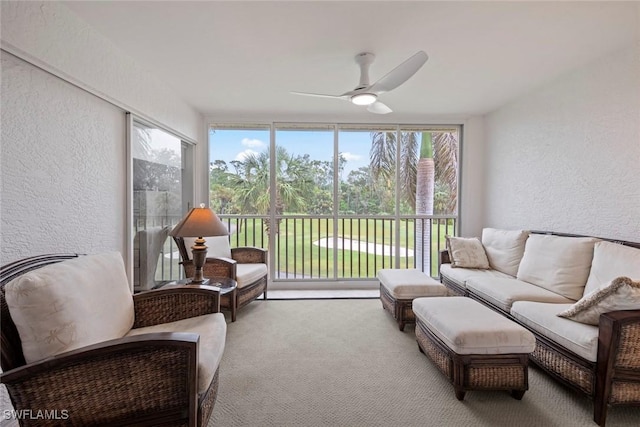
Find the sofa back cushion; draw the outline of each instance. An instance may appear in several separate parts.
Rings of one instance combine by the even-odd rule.
[[[636,281],[640,281],[640,249],[605,241],[595,243],[593,261],[584,292],[584,296],[606,285],[613,279],[617,277],[624,276],[628,277]]]
[[[78,348],[112,339],[123,337],[132,327],[134,320],[133,300],[121,255],[117,251],[95,255],[89,255],[47,266],[27,273],[15,279],[6,285],[6,300],[10,314],[16,326],[21,340],[24,356],[27,363],[36,361]]]
[[[544,288],[573,300],[577,300],[582,297],[592,262],[594,245],[599,239],[587,237],[571,237],[531,234],[527,240],[523,257],[518,269],[517,278]]]
[[[205,246],[207,246],[207,257],[222,257],[231,258],[231,250],[228,236],[217,236],[213,237],[203,237],[205,241]],[[194,237],[184,237],[184,242],[190,261],[192,258],[192,251],[191,247],[194,246],[196,238]]]
[[[526,241],[529,235],[529,231],[519,230],[503,230],[491,228],[484,228],[482,234],[482,242],[491,268],[514,277],[517,275],[519,265],[524,253]]]

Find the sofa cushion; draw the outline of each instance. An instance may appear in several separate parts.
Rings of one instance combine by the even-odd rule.
[[[592,262],[594,243],[599,240],[595,238],[582,238],[531,234],[527,240],[524,255],[520,264],[517,275],[518,279],[544,288],[576,301],[582,297]]]
[[[517,275],[519,265],[524,253],[525,244],[530,232],[522,230],[503,230],[491,228],[484,228],[482,234],[482,243],[491,268],[514,277]]]
[[[203,237],[205,241],[205,246],[207,246],[207,257],[222,257],[231,258],[231,250],[228,236],[216,236],[212,237]],[[196,238],[194,237],[185,237],[184,242],[189,259],[190,261],[192,258],[192,251],[191,247],[194,246]]]
[[[207,390],[221,361],[225,345],[226,335],[226,322],[223,313],[213,313],[204,315],[167,323],[160,324],[147,327],[132,329],[126,336],[142,335],[147,333],[170,332],[184,332],[195,333],[200,335],[198,351],[198,393],[203,393]]]
[[[530,353],[535,349],[535,339],[532,333],[523,327],[496,312],[469,298],[463,297],[431,297],[413,299],[412,309],[418,321],[424,325],[453,351],[458,354],[497,354]]]
[[[556,315],[562,311],[568,308],[571,304],[563,304],[517,301],[512,306],[511,313],[514,318],[541,335],[555,342],[585,359],[593,362],[597,360],[598,336],[599,332],[598,327],[577,322]]]
[[[516,301],[530,301],[554,303],[573,303],[574,301],[560,295],[538,286],[512,278],[492,278],[482,277],[480,278],[472,278],[467,281],[467,290],[471,293],[477,295],[508,313],[512,305]]]
[[[513,278],[505,273],[490,269],[488,270],[459,268],[454,268],[449,264],[442,264],[440,267],[440,275],[449,279],[462,287],[466,287],[466,283],[469,279],[477,277],[504,278]]]
[[[22,343],[23,353],[27,363],[36,361],[78,348],[113,339],[123,337],[132,327],[134,320],[133,300],[126,274],[122,257],[118,251],[93,255],[83,256],[43,267],[24,274],[6,285],[6,301],[12,318],[16,326]]]
[[[397,299],[413,299],[418,297],[435,296],[444,296],[448,295],[448,291],[446,287],[423,272],[417,269],[382,269],[378,271],[377,276],[382,286],[387,289],[392,296]]]
[[[451,262],[451,266],[455,268],[464,268],[485,269],[489,269],[489,262],[481,242],[476,238],[467,238],[446,236],[446,244]]]
[[[622,245],[606,241],[596,242],[594,249],[594,254],[591,269],[585,287],[584,296],[607,284],[612,280],[617,277],[625,276],[637,281],[640,280],[640,249]]]
[[[252,263],[242,264],[238,263],[236,266],[236,275],[237,287],[242,288],[253,283],[254,282],[267,275],[267,265],[263,263]]]
[[[627,277],[620,277],[613,280],[607,285],[594,291],[586,295],[581,299],[566,310],[562,311],[558,316],[565,317],[580,322],[593,325],[598,325],[600,315],[608,312],[622,310],[640,310],[640,282],[634,281]]]

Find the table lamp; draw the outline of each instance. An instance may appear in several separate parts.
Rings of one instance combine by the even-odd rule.
[[[226,227],[214,212],[203,203],[197,208],[192,208],[184,218],[174,227],[170,233],[171,236],[180,237],[196,237],[195,244],[191,247],[192,251],[192,257],[195,269],[194,277],[192,278],[191,283],[200,284],[206,281],[203,276],[203,267],[206,260],[207,248],[203,236],[211,237],[216,236],[227,236],[229,233]]]

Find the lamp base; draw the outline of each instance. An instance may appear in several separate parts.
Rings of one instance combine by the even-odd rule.
[[[202,237],[198,237],[195,241],[195,245],[191,247],[192,251],[193,262],[195,269],[194,276],[192,281],[196,283],[201,284],[205,279],[203,275],[203,267],[206,261],[207,250],[207,246],[205,245],[205,241]]]

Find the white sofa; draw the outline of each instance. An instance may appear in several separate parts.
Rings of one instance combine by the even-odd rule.
[[[536,348],[530,359],[557,379],[592,398],[594,402],[594,421],[600,425],[605,424],[608,405],[640,404],[640,273],[640,244],[582,236],[485,228],[481,240],[452,238],[448,250],[441,253],[440,279],[455,294],[467,296],[483,303],[531,330],[536,337]],[[622,279],[613,280],[623,275],[631,279],[622,284]]]

